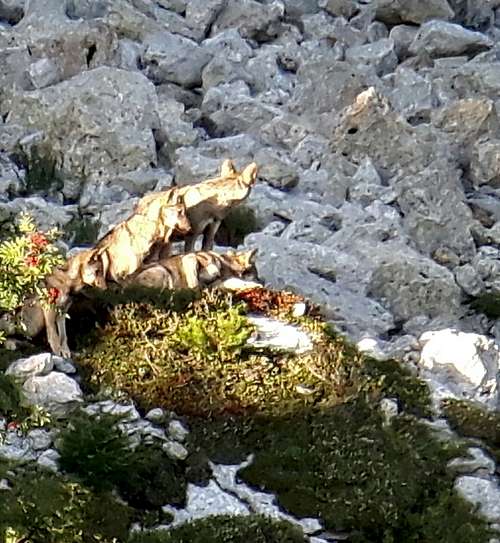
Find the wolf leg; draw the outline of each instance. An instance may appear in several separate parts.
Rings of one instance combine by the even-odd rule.
[[[56,327],[57,315],[56,311],[52,308],[43,308],[47,339],[53,353],[57,355],[61,355],[62,353],[61,341]]]
[[[215,218],[206,228],[203,234],[203,238],[202,249],[204,251],[209,251],[213,249],[214,244],[215,240],[215,236],[220,226],[221,221]]]

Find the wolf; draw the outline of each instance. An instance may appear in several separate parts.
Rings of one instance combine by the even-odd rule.
[[[102,277],[117,282],[134,273],[142,265],[145,258],[150,252],[153,245],[158,241],[167,246],[174,232],[184,234],[190,231],[191,225],[188,219],[185,206],[178,195],[174,195],[171,201],[161,206],[151,206],[142,210],[141,212],[135,211],[129,218],[118,225],[97,242],[92,256],[89,263],[102,268]]]
[[[203,234],[202,251],[209,251],[213,249],[215,237],[222,221],[233,207],[244,201],[249,195],[256,181],[258,168],[254,162],[250,164],[240,172],[237,171],[232,161],[226,158],[221,167],[220,176],[192,185],[173,187],[165,191],[148,194],[139,200],[134,211],[141,214],[148,214],[149,210],[154,210],[169,204],[176,195],[182,198],[186,207],[188,219],[191,224],[191,231],[185,238],[185,253],[193,252],[198,237]],[[157,244],[150,254],[149,261],[168,256],[170,247]]]
[[[71,356],[67,338],[65,321],[67,312],[71,304],[71,295],[80,291],[86,286],[90,286],[102,289],[106,287],[102,267],[98,262],[92,262],[94,249],[85,249],[68,258],[63,266],[56,268],[44,280],[45,286],[52,299],[52,304],[35,297],[27,298],[16,317],[17,322],[26,337],[31,338],[37,336],[45,328],[48,342],[53,353],[67,358]]]
[[[164,289],[195,288],[211,284],[218,280],[222,280],[230,276],[236,276],[240,277],[254,268],[256,249],[237,252],[231,251],[224,254],[220,254],[213,251],[202,251],[168,257],[147,265],[140,269],[134,274],[121,283],[124,286],[137,286]]]

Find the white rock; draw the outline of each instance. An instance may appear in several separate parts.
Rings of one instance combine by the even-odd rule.
[[[184,441],[189,432],[180,421],[176,420],[171,420],[168,426],[168,433],[171,438],[176,441],[180,442]]]
[[[495,471],[495,463],[492,458],[487,455],[483,450],[477,447],[471,447],[466,450],[469,456],[454,459],[448,463],[448,467],[459,473],[466,474],[472,474],[478,471],[486,472],[487,475],[494,475]]]
[[[44,429],[36,428],[37,429],[30,430],[27,435],[28,438],[31,442],[31,446],[35,451],[47,449],[49,448],[52,442],[52,436],[50,432]]]
[[[154,423],[160,423],[164,422],[166,415],[165,411],[161,408],[154,408],[146,413],[145,418],[150,421]]]
[[[44,375],[46,375],[53,370],[54,364],[52,355],[49,353],[39,353],[41,354],[34,355],[27,358],[23,358],[15,361],[10,364],[5,373],[20,379],[25,380],[29,377]]]
[[[379,345],[379,342],[375,339],[370,337],[366,337],[355,343],[359,351],[373,357],[378,360],[383,360],[387,358],[387,357],[383,352]]]
[[[37,463],[41,466],[55,472],[58,471],[59,465],[58,467],[58,462],[60,455],[56,450],[52,449],[48,449],[41,454],[38,458]]]
[[[460,375],[465,378],[476,387],[480,386],[484,381],[488,373],[497,371],[499,364],[499,352],[498,345],[492,340],[483,335],[461,332],[454,329],[443,329],[445,330],[424,332],[418,339],[423,346],[420,359],[420,363],[425,367],[431,370],[446,366],[454,368]]]
[[[220,488],[215,481],[211,480],[207,486],[200,487],[188,483],[187,491],[186,506],[182,511],[167,505],[162,508],[165,512],[171,513],[174,517],[172,524],[176,525],[191,521],[196,519],[214,515],[228,514],[235,515],[248,515],[250,511],[239,499],[231,495]]]
[[[83,395],[78,383],[73,379],[62,373],[56,372],[52,372],[47,375],[31,377],[24,382],[23,391],[27,402],[31,405],[39,405],[45,408],[49,411],[58,413],[65,412],[68,407],[73,403],[82,401]]]
[[[500,522],[500,489],[497,480],[488,480],[470,476],[461,476],[455,482],[455,489],[467,500],[475,505],[479,506],[479,513],[485,516],[489,522]]]
[[[76,369],[73,363],[67,359],[65,359],[59,356],[53,355],[52,357],[54,364],[56,370],[63,373],[67,374],[71,374],[71,375],[76,373]]]
[[[169,457],[175,460],[182,460],[186,459],[189,453],[185,447],[179,443],[175,441],[167,441],[162,445],[162,449],[166,452]]]
[[[275,319],[257,316],[251,316],[247,318],[256,328],[256,337],[250,338],[247,345],[257,348],[268,348],[303,353],[312,349],[313,345],[312,341],[308,334],[295,326],[284,323]]]
[[[380,402],[380,408],[384,416],[385,420],[385,424],[389,424],[394,417],[398,415],[399,409],[397,401],[393,399],[387,398],[383,398]]]

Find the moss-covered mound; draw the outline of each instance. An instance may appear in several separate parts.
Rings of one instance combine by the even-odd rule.
[[[24,541],[28,543],[114,543],[127,540],[132,517],[132,510],[126,505],[118,501],[112,494],[92,491],[87,487],[65,477],[44,471],[25,468],[21,470],[8,470],[3,475],[12,488],[0,490],[0,535],[7,533],[12,535],[10,541]]]
[[[480,405],[468,401],[448,399],[442,403],[443,413],[449,421],[450,425],[456,432],[465,437],[476,438],[481,440],[487,447],[489,451],[495,458],[496,462],[500,462],[500,413],[488,411]]]
[[[83,340],[76,360],[82,368],[88,384],[96,392],[104,388],[127,393],[145,409],[159,405],[182,415],[210,415],[216,413],[250,413],[295,410],[314,405],[333,405],[366,393],[374,399],[389,396],[398,398],[405,408],[426,416],[431,412],[428,388],[395,361],[380,362],[361,356],[353,346],[340,337],[334,336],[318,318],[295,319],[295,323],[307,329],[316,340],[316,347],[313,353],[296,355],[265,351],[251,351],[245,345],[253,330],[245,317],[246,305],[226,294],[211,291],[185,305],[163,294],[163,306],[158,297],[154,302],[136,302],[113,305],[107,321]]]
[[[195,521],[178,527],[168,531],[162,531],[139,533],[134,534],[131,538],[130,543],[305,543],[306,539],[301,530],[287,522],[275,520],[257,515],[232,517],[228,515],[221,515]]]

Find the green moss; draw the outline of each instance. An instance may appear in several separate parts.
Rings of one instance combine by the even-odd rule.
[[[500,413],[489,411],[480,405],[468,401],[448,399],[442,403],[443,413],[449,421],[451,427],[458,433],[463,436],[482,440],[486,445],[489,451],[495,458],[497,462],[500,462]]]
[[[10,490],[0,490],[0,534],[9,528],[19,536],[16,540],[22,540],[31,543],[111,543],[126,540],[131,519],[130,509],[116,500],[112,495],[105,493],[93,493],[83,486],[58,475],[36,470],[25,470],[16,474],[10,470],[8,477],[11,486]]]
[[[487,542],[489,533],[484,522],[474,516],[472,507],[461,500],[453,491],[453,477],[446,469],[447,462],[459,453],[457,446],[437,442],[428,427],[410,416],[398,417],[388,426],[377,409],[361,401],[327,409],[313,409],[283,417],[262,416],[243,419],[234,417],[203,424],[201,420],[192,423],[191,448],[206,452],[207,457],[217,462],[238,462],[252,452],[255,456],[252,464],[240,470],[237,477],[260,490],[275,493],[282,508],[299,517],[320,517],[328,530],[349,532],[349,541],[359,543],[397,541],[435,542],[432,531],[428,531],[428,523],[446,515],[449,509],[459,524],[441,526],[441,542]]]
[[[288,522],[269,518],[257,515],[241,516],[220,515],[184,524],[171,530],[141,533],[134,533],[128,543],[303,543],[307,541],[301,530]]]

